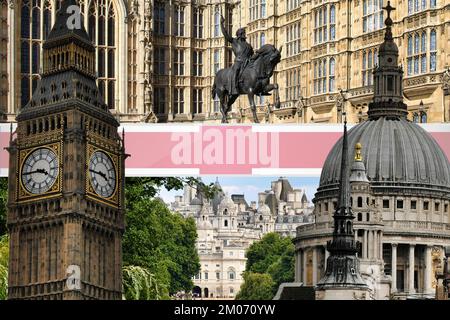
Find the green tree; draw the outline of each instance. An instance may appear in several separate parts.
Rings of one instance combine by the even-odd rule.
[[[179,291],[190,291],[193,285],[192,278],[198,272],[200,267],[198,255],[195,246],[197,235],[195,221],[191,218],[187,219],[176,213],[171,212],[163,202],[154,197],[159,187],[163,185],[168,189],[180,189],[187,180],[177,180],[177,178],[135,178],[126,181],[126,200],[127,212],[126,221],[127,225],[123,241],[123,261],[125,266],[139,266],[147,269],[153,275],[162,293],[160,297],[166,297]]]
[[[237,300],[272,300],[273,296],[272,290],[274,285],[274,281],[270,275],[263,273],[244,272],[244,282],[241,286],[240,290],[236,297]]]
[[[9,247],[9,243],[7,235],[4,235],[0,237],[0,300],[5,300],[7,297],[7,292],[8,272],[8,265]]]
[[[159,300],[167,297],[167,294],[159,287],[158,282],[155,276],[147,269],[142,267],[136,266],[124,266],[123,269],[123,280],[124,296],[126,300]]]
[[[7,190],[8,182],[7,178],[0,178],[0,236],[1,236],[7,233],[6,223],[7,203]]]
[[[294,246],[290,237],[283,237],[276,233],[268,233],[259,241],[253,243],[248,249],[246,253],[247,260],[246,265],[246,272],[264,274],[269,275],[273,282],[272,293],[272,297],[275,295],[281,283],[286,282],[292,282],[294,279]]]

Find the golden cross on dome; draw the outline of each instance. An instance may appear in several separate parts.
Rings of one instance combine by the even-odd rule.
[[[387,19],[388,18],[390,18],[390,15],[391,11],[396,10],[396,8],[391,6],[390,4],[390,0],[389,2],[388,0],[387,5],[386,7],[382,7],[382,9],[386,10],[388,15]]]

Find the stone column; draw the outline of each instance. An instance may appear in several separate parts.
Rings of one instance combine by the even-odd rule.
[[[303,262],[302,260],[303,267],[302,274],[303,274],[302,278],[302,282],[306,285],[307,279],[307,248],[305,248],[301,251],[303,252]]]
[[[425,251],[425,259],[424,284],[424,293],[427,294],[432,293],[433,291],[431,280],[432,270],[432,263],[431,250],[431,246],[427,245]]]
[[[368,257],[367,248],[367,244],[368,240],[367,233],[368,232],[367,230],[363,230],[363,235],[362,252],[362,258],[365,259]]]
[[[316,284],[318,280],[317,277],[318,273],[317,266],[318,268],[317,257],[317,247],[313,247],[312,250],[313,255],[312,258],[312,265],[313,271],[312,269],[313,277],[313,285],[315,285]]]
[[[415,292],[414,285],[414,272],[415,260],[414,258],[415,246],[414,244],[410,244],[409,247],[409,279],[408,277],[409,282],[408,285],[409,293],[413,293]]]
[[[373,257],[373,249],[374,239],[374,235],[372,230],[368,230],[368,237],[367,254],[367,258],[372,259]]]
[[[391,277],[392,281],[391,288],[391,292],[393,293],[397,291],[397,286],[396,288],[397,282],[397,243],[392,243],[392,247],[391,266]]]

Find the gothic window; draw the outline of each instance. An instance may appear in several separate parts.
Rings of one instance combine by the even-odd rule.
[[[285,11],[289,11],[288,12],[299,7],[300,5],[301,0],[287,0],[287,10]]]
[[[155,34],[160,35],[164,35],[165,33],[165,4],[163,3],[155,3],[154,8],[154,21],[153,25]]]
[[[258,6],[257,5],[258,0],[249,0],[249,12],[250,20],[252,21],[257,19]]]
[[[174,11],[175,19],[175,29],[174,31],[176,36],[184,37],[185,21],[184,15],[185,11],[185,7],[183,6],[175,6],[175,13]]]
[[[199,114],[203,113],[203,101],[202,94],[203,90],[201,89],[194,89],[193,92],[193,113],[195,114]]]
[[[407,57],[407,75],[413,75],[422,74],[427,72],[427,35],[424,30],[421,34],[417,33],[413,35],[408,36]],[[430,47],[431,50],[431,44]],[[430,58],[431,61],[431,55]]]
[[[220,21],[221,17],[219,9],[219,7],[216,7],[214,15],[214,37],[219,37],[221,35],[220,26]]]
[[[174,89],[173,110],[174,114],[183,114],[184,112],[184,89],[182,88],[176,88]]]
[[[420,72],[422,73],[426,73],[427,64],[426,60],[427,42],[426,32],[423,32],[421,38],[421,54],[420,58],[421,64]]]
[[[383,0],[363,0],[363,31],[364,33],[368,32],[372,32],[380,29],[384,27],[383,18]]]
[[[436,31],[434,30],[433,29],[430,33],[430,71],[436,71],[437,49]]]
[[[196,8],[194,9],[193,22],[193,37],[199,39],[203,38],[203,9],[201,8]]]
[[[408,0],[408,14],[410,15],[414,14],[418,12],[421,12],[427,9],[427,6],[428,0]],[[436,8],[436,0],[429,0],[429,7],[432,9]]]
[[[261,33],[260,38],[260,45],[261,47],[265,45],[265,33]]]
[[[203,67],[203,52],[201,51],[194,51],[193,54],[193,75],[196,76],[202,76],[203,72],[202,73]]]
[[[287,81],[286,90],[286,100],[291,101],[297,100],[300,95],[300,79],[301,75],[299,67],[298,69],[291,70],[287,71],[286,77]]]
[[[266,16],[266,0],[260,0],[260,18],[265,18]]]
[[[88,28],[89,34],[97,49],[97,62],[98,84],[101,94],[105,100],[105,103],[111,108],[115,108],[115,90],[116,74],[115,66],[116,52],[115,25],[116,15],[114,6],[112,0],[92,0],[90,4],[89,11]]]
[[[330,58],[329,67],[329,91],[331,92],[335,91],[335,60],[334,58]]]
[[[155,87],[154,92],[153,102],[154,106],[154,113],[159,114],[165,114],[166,106],[166,88],[162,87]]]
[[[291,24],[291,25],[286,27],[287,41],[287,57],[291,56],[296,55],[300,53],[300,24],[299,22],[295,24]]]
[[[50,29],[52,25],[51,16],[52,7],[50,0],[23,0],[21,8],[21,29],[20,34],[21,56],[21,105],[24,106],[30,99],[35,86],[39,77],[42,42],[47,38]],[[2,10],[3,13],[3,5]]]
[[[214,76],[219,71],[220,67],[220,51],[221,50],[218,49],[214,50],[214,55],[213,59],[214,67]]]
[[[220,106],[220,101],[218,95],[216,94],[214,98],[213,105],[213,111],[215,112],[219,112]]]
[[[320,94],[330,92],[335,90],[334,85],[335,87],[335,59],[330,57],[329,62],[327,59],[323,59],[318,62],[315,62],[314,67],[314,94]],[[327,90],[327,82],[333,86],[333,88],[328,87],[329,90]]]
[[[376,49],[371,49],[363,52],[362,61],[362,85],[365,86],[369,86],[373,84],[373,71],[377,63],[378,59],[378,54]]]
[[[333,4],[330,8],[330,40],[334,40],[335,39],[336,15],[335,11],[335,7]]]
[[[328,6],[326,5],[315,10],[314,15],[314,43],[318,44],[329,41],[328,40],[334,41],[336,37],[336,9],[335,5]]]
[[[228,220],[224,220],[224,227],[228,227]]]
[[[174,74],[179,76],[183,76],[184,74],[184,50],[182,49],[178,49],[174,50]]]
[[[162,47],[155,47],[153,52],[154,58],[154,73],[158,75],[163,75],[167,72],[165,72],[166,58],[166,49]]]

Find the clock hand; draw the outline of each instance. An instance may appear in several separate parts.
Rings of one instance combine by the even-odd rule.
[[[107,181],[108,181],[108,179],[105,173],[100,171],[96,171],[92,169],[89,169],[90,172],[100,175],[102,177]]]
[[[48,172],[44,169],[36,169],[36,170],[28,172],[22,173],[22,175],[28,175],[36,173],[41,173],[47,175],[48,175]]]

